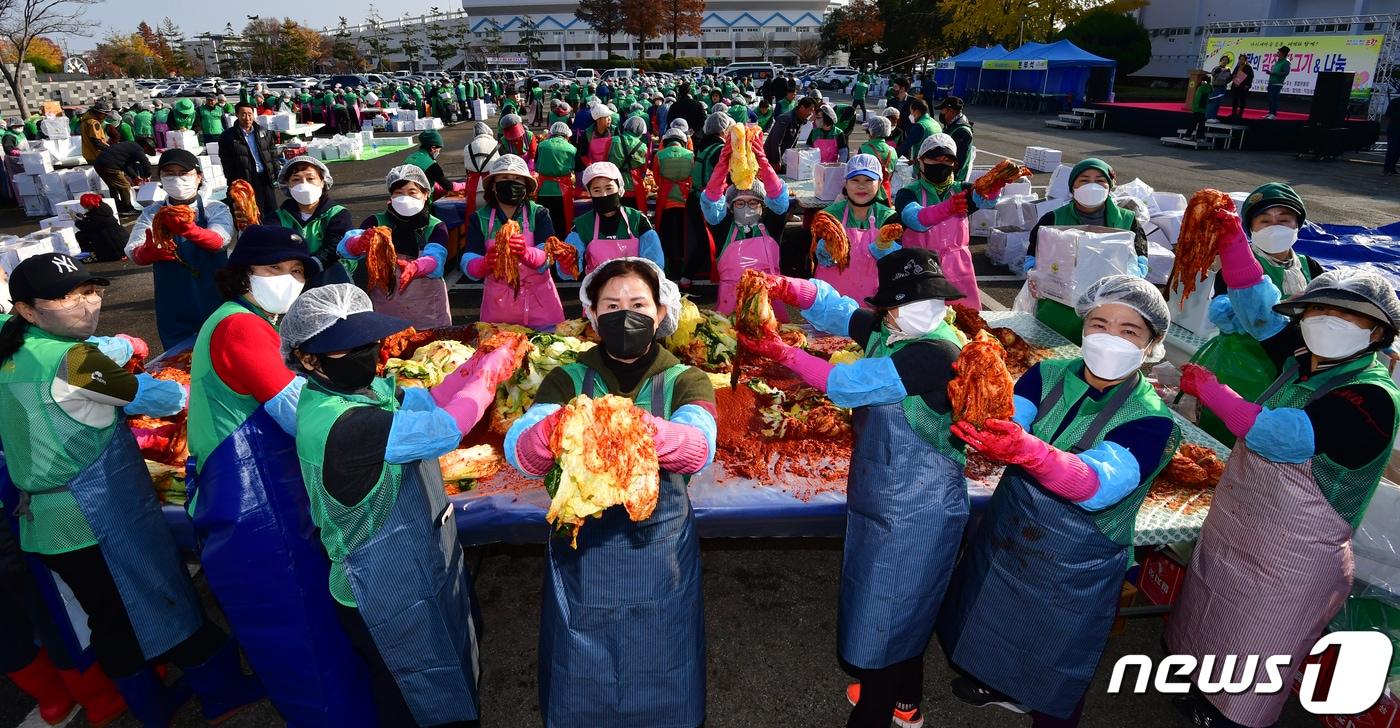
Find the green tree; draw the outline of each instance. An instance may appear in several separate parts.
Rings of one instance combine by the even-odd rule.
[[[439,8],[435,6],[429,9],[433,20],[428,26],[426,32],[429,54],[436,61],[439,70],[445,69],[448,62],[457,56],[459,51],[455,35],[451,33],[445,17]]]
[[[607,56],[611,59],[614,36],[624,31],[623,0],[579,0],[574,13],[577,18],[585,22],[597,32],[605,37],[605,47]]]
[[[360,42],[366,48],[371,59],[371,68],[375,70],[386,70],[386,57],[391,51],[391,45],[382,28],[382,19],[374,6],[370,5],[365,22],[365,28],[360,36]]]
[[[1123,77],[1145,67],[1151,58],[1151,41],[1147,31],[1135,18],[1105,9],[1092,11],[1059,33],[1057,37],[1069,40],[1084,50],[1094,54],[1117,61],[1116,75]]]
[[[544,39],[531,15],[527,14],[522,17],[518,40],[518,44],[523,47],[525,54],[528,58],[528,65],[532,67],[538,65],[538,60],[541,48],[544,44]]]
[[[660,6],[662,30],[669,34],[671,39],[670,54],[673,58],[678,55],[677,46],[679,37],[700,35],[705,7],[705,0],[661,0]]]
[[[170,17],[164,17],[156,32],[163,44],[160,50],[167,74],[187,75],[191,72],[189,60],[182,50],[185,38],[183,33]]]

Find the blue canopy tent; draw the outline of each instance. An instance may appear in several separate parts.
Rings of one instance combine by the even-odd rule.
[[[962,54],[962,58],[954,63],[953,95],[967,99],[975,87],[980,74],[982,61],[989,58],[1001,58],[1007,55],[1008,51],[999,44],[989,48],[974,48]]]
[[[937,62],[934,75],[935,82],[940,87],[951,88],[954,84],[957,63],[961,61],[978,60],[989,51],[999,47],[1004,54],[1005,49],[1000,46],[992,48],[974,46],[960,53]]]
[[[1082,105],[1091,94],[1097,100],[1109,100],[1112,92],[1116,70],[1116,61],[1098,56],[1083,50],[1067,39],[1063,39],[1042,48],[1038,56],[1048,61],[1046,70],[1021,75],[1040,76],[1042,93],[1058,94],[1070,99],[1074,105]]]
[[[1001,56],[983,58],[980,63],[977,91],[980,98],[985,90],[993,93],[998,98],[1009,89],[1011,70],[1018,62],[1034,60],[1038,51],[1046,45],[1036,42],[1029,42]]]

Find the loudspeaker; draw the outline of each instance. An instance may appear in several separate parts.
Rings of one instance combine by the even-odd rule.
[[[1317,78],[1309,116],[1309,123],[1329,127],[1338,127],[1345,119],[1355,74],[1347,72],[1319,72]]]

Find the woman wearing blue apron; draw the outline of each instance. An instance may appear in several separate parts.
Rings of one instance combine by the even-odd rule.
[[[848,484],[848,509],[838,628],[839,652],[843,667],[860,681],[847,688],[847,699],[854,705],[847,728],[885,728],[892,720],[902,728],[916,728],[924,723],[921,711],[924,655],[954,564],[969,510],[962,443],[951,436],[947,385],[960,352],[959,341],[945,318],[947,300],[962,295],[942,274],[936,254],[925,249],[907,248],[888,254],[877,262],[879,285],[866,310],[824,282],[770,276],[774,297],[802,308],[807,319],[824,332],[848,336],[865,346],[865,359],[838,366],[783,343],[776,334],[759,341],[741,337],[741,345],[788,367],[810,386],[826,393],[837,406],[854,409],[855,442]]]
[[[196,156],[184,149],[167,149],[161,156],[157,167],[161,187],[167,199],[148,205],[134,224],[126,246],[126,254],[133,263],[152,266],[157,329],[163,347],[170,348],[195,336],[205,320],[223,301],[214,280],[214,272],[226,265],[226,250],[234,239],[233,216],[224,202],[204,199],[199,193],[204,179]],[[196,214],[194,220],[180,230],[173,230],[175,245],[173,250],[161,247],[153,239],[152,222],[162,208],[173,205],[192,206]]]
[[[689,476],[705,468],[713,459],[717,431],[713,388],[703,372],[682,364],[657,342],[675,331],[680,305],[679,291],[656,264],[644,258],[626,257],[609,260],[583,279],[580,295],[585,313],[601,336],[602,344],[580,355],[578,363],[553,370],[542,382],[534,404],[508,431],[505,446],[507,461],[527,476],[542,477],[556,465],[548,444],[565,405],[579,395],[616,394],[633,400],[656,430],[654,440],[661,469],[660,493],[652,516],[634,523],[622,507],[611,508],[580,530],[575,548],[567,539],[550,538],[542,600],[539,665],[540,708],[547,728],[694,728],[705,721],[705,646],[699,543],[686,486]]]
[[[1173,653],[1192,655],[1289,655],[1291,659],[1279,676],[1289,686],[1315,643],[1350,595],[1355,567],[1351,543],[1390,459],[1400,417],[1400,395],[1381,352],[1392,345],[1400,322],[1400,304],[1391,285],[1376,273],[1357,268],[1336,268],[1313,279],[1302,292],[1283,301],[1233,214],[1221,213],[1229,227],[1220,244],[1221,271],[1235,315],[1244,331],[1256,339],[1281,374],[1254,402],[1244,398],[1202,367],[1184,366],[1181,387],[1217,415],[1237,438],[1196,547],[1164,640]],[[1290,695],[1286,689],[1269,695],[1253,691],[1188,696],[1179,702],[1198,726],[1274,726]],[[1266,680],[1261,664],[1254,682]]]
[[[950,662],[963,676],[953,680],[953,695],[974,706],[996,705],[1018,713],[1032,713],[1034,727],[1078,726],[1086,692],[1107,643],[1131,553],[1137,512],[1156,474],[1168,462],[1181,440],[1170,412],[1140,372],[1143,362],[1159,359],[1171,315],[1159,291],[1144,279],[1120,274],[1099,280],[1079,300],[1075,311],[1084,321],[1082,358],[1043,361],[1024,373],[1015,386],[1015,421],[989,419],[981,430],[964,421],[953,425],[953,432],[991,460],[1009,465],[961,559],[938,620],[938,635]]]
[[[355,650],[369,665],[371,691],[381,726],[476,726],[479,718],[477,640],[467,573],[450,504],[445,499],[438,457],[452,451],[492,404],[497,385],[515,373],[508,347],[475,356],[431,391],[420,387],[399,388],[392,377],[375,377],[381,339],[409,327],[409,322],[376,313],[367,294],[351,284],[335,284],[310,290],[294,301],[279,329],[285,363],[308,378],[298,401],[296,447],[312,515],[331,561],[328,582],[338,618]]]
[[[174,661],[200,697],[205,718],[218,721],[263,696],[259,684],[241,672],[237,645],[204,615],[186,569],[155,499],[153,485],[124,415],[167,416],[181,411],[187,394],[179,384],[130,373],[85,341],[95,329],[107,280],[90,275],[84,266],[64,254],[35,255],[15,268],[9,281],[16,312],[0,329],[0,426],[10,478],[21,492],[17,509],[21,546],[66,582],[88,616],[97,661],[117,685],[134,715],[148,726],[165,726],[190,693],[164,687],[151,665]]]

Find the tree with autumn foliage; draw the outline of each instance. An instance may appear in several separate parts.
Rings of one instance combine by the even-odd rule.
[[[611,58],[614,35],[624,32],[624,23],[623,0],[579,0],[574,13],[576,17],[586,23],[598,33],[605,37],[606,54]]]
[[[660,0],[661,26],[664,32],[668,32],[671,38],[670,51],[673,57],[678,57],[677,46],[679,37],[700,35],[706,5],[705,0]]]
[[[49,38],[35,38],[23,61],[32,64],[37,72],[44,73],[58,73],[62,68],[64,56],[62,49]],[[13,46],[0,41],[0,59],[5,63],[13,64],[17,58]]]
[[[140,32],[125,34],[111,33],[88,54],[89,70],[94,76],[111,77],[142,77],[150,74],[153,68],[160,66],[161,60],[156,50],[150,47]]]
[[[0,39],[15,50],[15,57],[22,59],[28,56],[31,47],[38,38],[65,35],[87,35],[92,27],[82,20],[87,5],[95,4],[98,0],[0,0]],[[17,64],[0,63],[0,72],[11,91],[21,116],[29,116],[29,110]]]
[[[646,42],[650,39],[659,37],[662,31],[661,16],[661,7],[664,0],[623,0],[622,4],[624,21],[623,29],[638,40],[640,60],[646,60]]]
[[[316,67],[323,59],[323,38],[321,34],[288,18],[281,19],[252,16],[241,32],[255,70],[277,74],[303,73]]]
[[[1146,0],[1041,0],[1028,4],[1022,0],[980,0],[974,3],[946,3],[950,19],[943,29],[945,36],[951,40],[966,45],[987,45],[1001,43],[1009,47],[1018,46],[1023,40],[1049,42],[1064,28],[1075,23],[1093,10],[1104,9],[1117,13],[1123,13],[1146,5]]]

